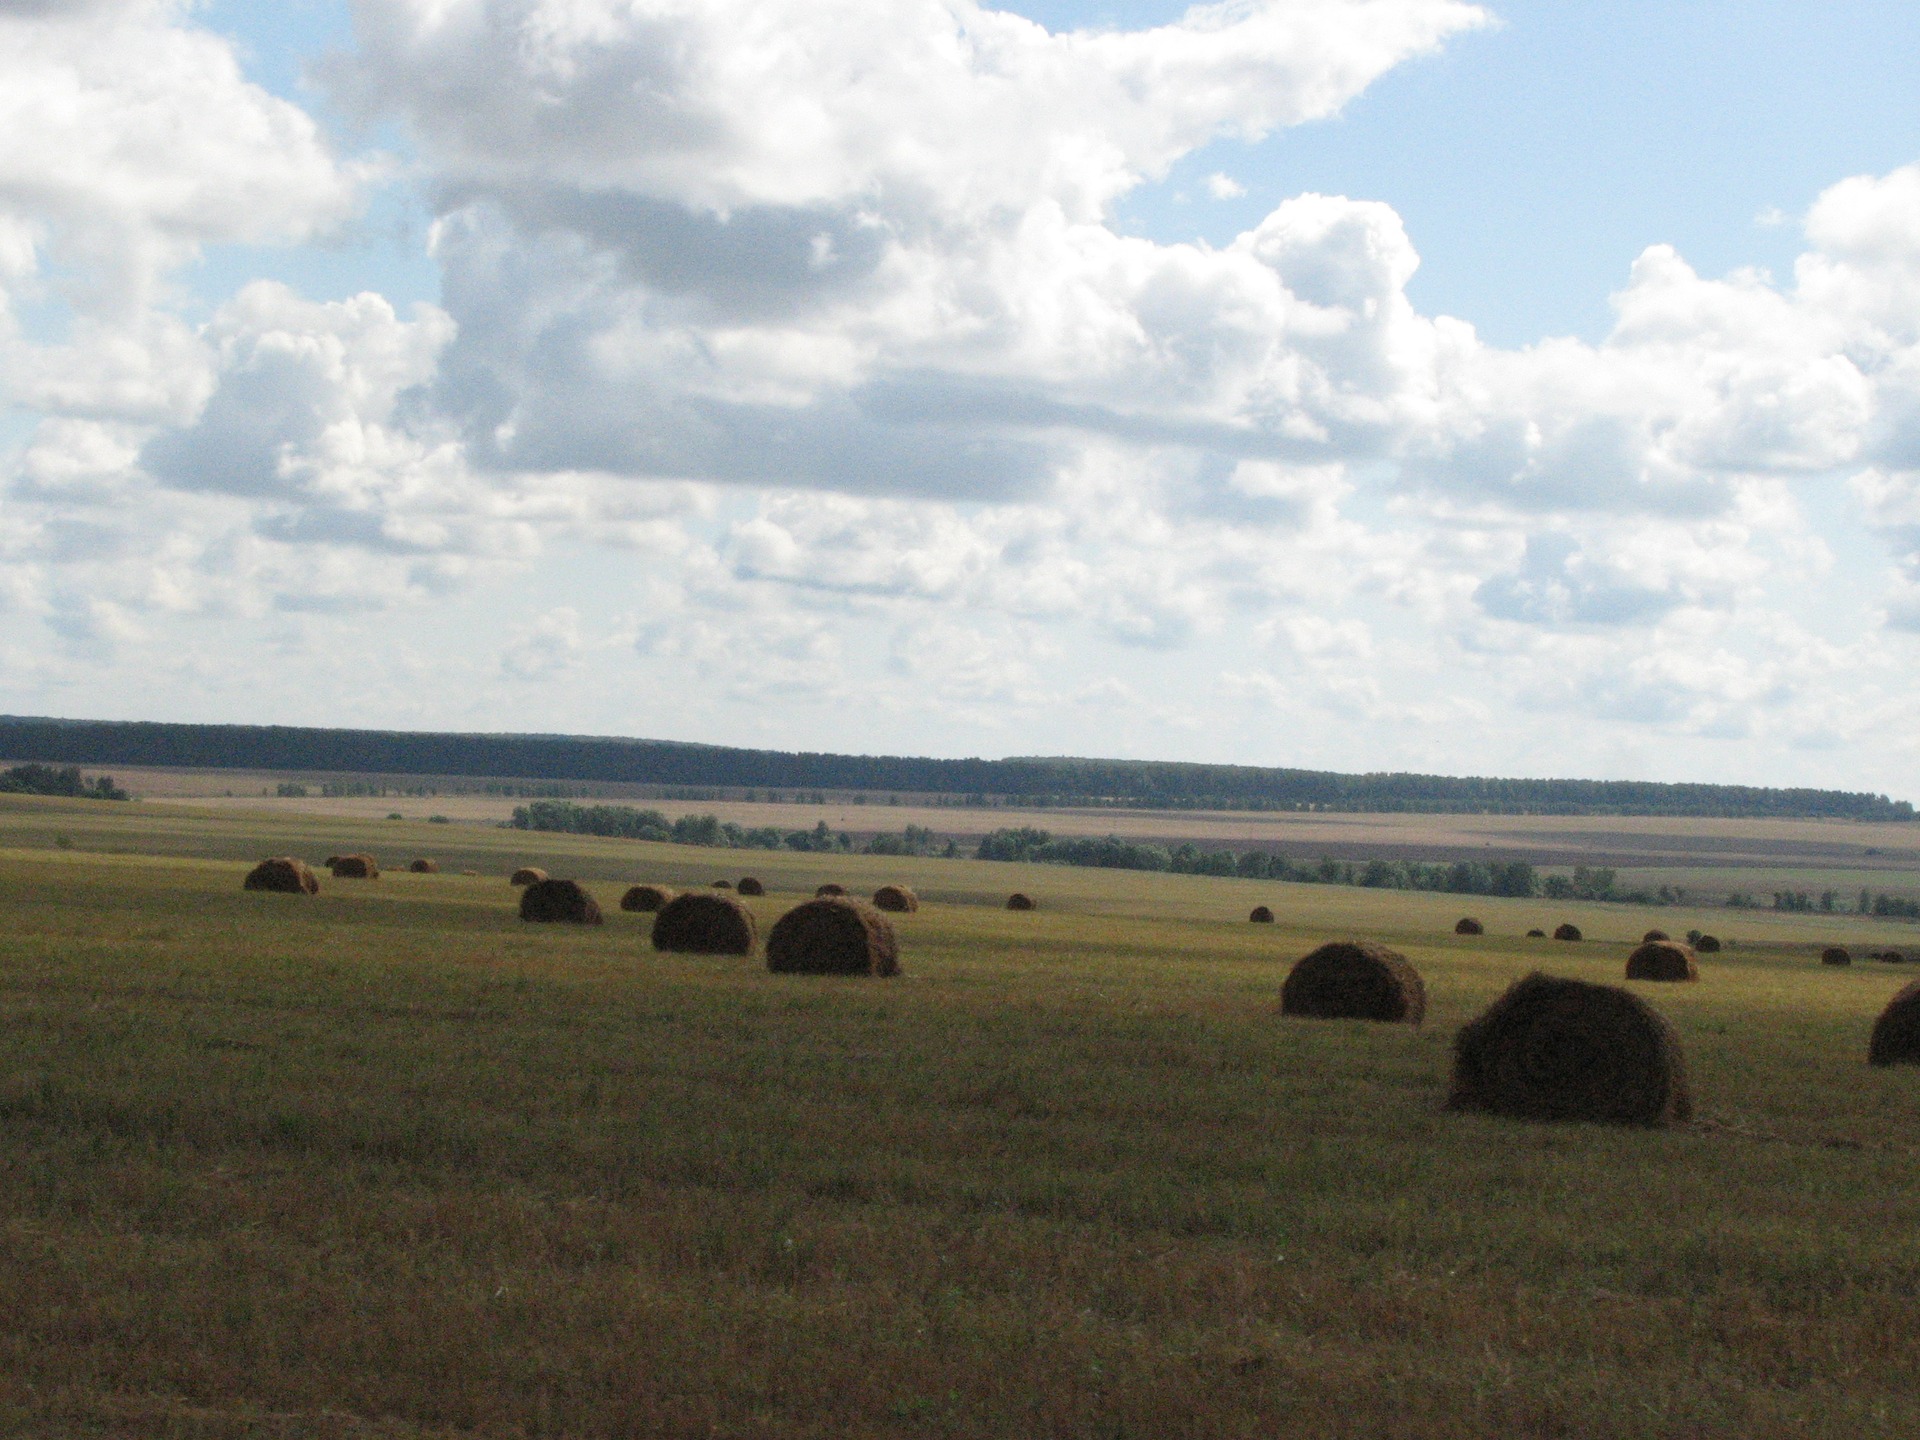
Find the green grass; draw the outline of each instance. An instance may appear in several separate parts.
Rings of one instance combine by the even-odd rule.
[[[1812,957],[1828,941],[1901,943],[1912,927],[1830,918],[1518,902],[954,862],[725,854],[568,837],[22,801],[0,809],[0,1432],[52,1436],[874,1436],[1064,1437],[1905,1436],[1920,1432],[1916,1143],[1920,1074],[1866,1068],[1866,1030],[1906,971],[1872,964],[1822,969]],[[1732,935],[1698,986],[1639,987],[1675,1022],[1687,1051],[1701,1123],[1666,1133],[1523,1124],[1442,1114],[1451,1033],[1529,968],[1611,981],[1648,925]],[[660,958],[614,902],[630,880],[696,884],[747,870],[776,890],[754,906],[764,926],[819,881],[913,883],[926,905],[900,921],[905,977],[887,982],[770,977],[756,960]],[[1432,1007],[1424,1029],[1279,1020],[1273,1008],[1288,963],[1318,939],[1357,931],[1403,947],[1427,979]],[[314,899],[241,893],[245,862],[278,850],[317,855],[369,845],[390,865],[429,852],[455,873],[332,882]],[[589,880],[610,916],[602,929],[521,926],[504,875],[522,862]],[[1567,917],[1588,932],[1579,947],[1518,937]],[[1464,910],[1495,932],[1469,941],[1447,933]],[[1041,898],[1030,916],[997,908],[1014,887]],[[1276,908],[1278,925],[1244,923],[1256,900]]]

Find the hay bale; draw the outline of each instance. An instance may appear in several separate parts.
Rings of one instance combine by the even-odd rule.
[[[1656,1126],[1690,1118],[1691,1104],[1682,1050],[1672,1026],[1643,999],[1623,989],[1535,973],[1516,983],[1485,1012],[1462,1028],[1456,1037],[1449,1110],[1480,1111],[1529,1120],[1568,1120]]]
[[[734,889],[731,881],[726,879],[717,879],[709,883],[711,888],[715,889],[730,890]]]
[[[1711,934],[1701,934],[1697,940],[1693,942],[1695,950],[1700,954],[1717,953],[1722,949],[1722,942]]]
[[[683,893],[666,904],[655,917],[651,937],[654,949],[667,952],[715,955],[751,955],[757,940],[757,926],[751,913],[735,896],[708,891]]]
[[[1253,908],[1248,917],[1250,923],[1261,924],[1271,924],[1275,922],[1274,912],[1268,906],[1260,905]]]
[[[1630,954],[1626,968],[1626,978],[1649,981],[1676,982],[1698,981],[1698,973],[1694,951],[1689,947],[1670,941],[1645,942]]]
[[[817,898],[844,897],[848,895],[847,889],[843,886],[833,882],[828,882],[817,887],[815,894]]]
[[[320,888],[318,880],[311,868],[300,858],[289,857],[271,857],[260,862],[248,873],[243,882],[243,889],[251,891],[316,895]]]
[[[323,861],[323,865],[330,870],[338,862],[341,857],[337,855],[330,855]]]
[[[621,900],[620,907],[624,912],[656,913],[675,897],[675,892],[667,888],[651,885],[635,885],[626,891]]]
[[[1873,953],[1872,958],[1883,963],[1896,964],[1904,963],[1905,958],[1901,951],[1891,949]]]
[[[1469,917],[1463,917],[1455,924],[1454,931],[1455,935],[1481,935],[1485,934],[1483,924],[1475,918]]]
[[[874,894],[872,903],[877,909],[894,913],[910,913],[918,911],[919,903],[916,893],[907,886],[890,884],[879,887]]]
[[[1404,956],[1381,945],[1363,941],[1338,941],[1323,944],[1296,963],[1282,987],[1281,1014],[1318,1018],[1351,1018],[1418,1025],[1424,1018],[1426,998],[1423,980]]]
[[[745,876],[738,881],[736,887],[737,893],[743,896],[763,896],[766,892],[763,882],[753,876]]]
[[[1909,983],[1896,993],[1876,1021],[1871,1033],[1868,1058],[1871,1065],[1920,1064],[1920,980]]]
[[[1031,911],[1037,908],[1036,903],[1031,897],[1023,893],[1017,892],[1009,896],[1005,905],[1006,909],[1012,911]]]
[[[547,872],[537,867],[522,867],[513,871],[510,877],[510,884],[514,886],[522,886],[534,884],[549,878]]]
[[[1526,938],[1546,938],[1546,932],[1541,929],[1536,928],[1530,929],[1526,932]]]
[[[1642,944],[1669,941],[1671,937],[1664,931],[1657,929],[1650,929],[1643,935]]]
[[[533,883],[523,888],[520,905],[520,917],[523,921],[598,925],[603,923],[602,911],[593,897],[574,880],[548,878]]]
[[[409,863],[408,867],[409,873],[432,874],[439,873],[440,868],[436,860],[428,858],[417,858]]]
[[[769,971],[777,973],[891,976],[899,973],[897,941],[891,924],[879,910],[851,897],[823,897],[802,903],[779,918],[768,935],[766,950]]]
[[[369,854],[359,853],[335,857],[328,867],[335,878],[377,879],[380,873],[376,860]]]
[[[1570,923],[1562,923],[1553,931],[1553,938],[1560,941],[1571,942],[1578,942],[1583,940],[1583,935],[1580,928]]]
[[[1821,964],[1829,966],[1846,966],[1852,963],[1851,953],[1845,948],[1840,946],[1828,946],[1821,952]]]

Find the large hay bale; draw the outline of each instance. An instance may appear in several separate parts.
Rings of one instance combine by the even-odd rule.
[[[1036,901],[1024,893],[1017,892],[1009,896],[1005,905],[1006,909],[1012,911],[1031,911],[1036,909]]]
[[[894,913],[907,913],[918,912],[919,902],[916,893],[907,886],[891,884],[879,887],[874,894],[872,903],[877,909]]]
[[[1871,1065],[1920,1064],[1920,980],[1909,983],[1896,993],[1876,1021],[1871,1034],[1868,1059]]]
[[[1562,923],[1553,931],[1553,938],[1559,941],[1576,942],[1583,940],[1583,935],[1579,927],[1570,923]]]
[[[1657,928],[1648,930],[1643,936],[1642,944],[1668,941],[1672,938],[1665,932]]]
[[[1261,924],[1270,924],[1275,923],[1274,912],[1267,905],[1260,905],[1253,908],[1248,917],[1250,923]]]
[[[1369,941],[1338,941],[1323,944],[1296,963],[1283,985],[1281,1014],[1318,1018],[1351,1018],[1419,1025],[1424,1018],[1426,999],[1424,984],[1414,967],[1399,953]]]
[[[1823,949],[1821,956],[1821,964],[1829,966],[1846,966],[1852,963],[1851,953],[1844,947],[1838,946],[1830,946]]]
[[[335,878],[377,879],[380,872],[376,860],[370,854],[358,853],[335,857],[329,867]]]
[[[817,887],[815,894],[817,898],[846,897],[848,893],[846,887],[834,882],[827,882]]]
[[[243,890],[316,895],[320,888],[318,879],[308,865],[298,857],[271,857],[262,861],[249,872],[243,882]]]
[[[738,881],[736,887],[737,893],[743,896],[764,896],[766,892],[764,884],[757,877],[745,876]]]
[[[593,897],[574,880],[548,878],[533,883],[523,888],[520,905],[520,917],[523,921],[568,923],[598,925],[603,923],[602,911]]]
[[[751,955],[757,940],[757,927],[750,911],[735,896],[708,891],[683,893],[670,901],[656,915],[651,936],[653,947],[659,951],[714,955]]]
[[[1483,924],[1475,918],[1469,917],[1463,917],[1455,924],[1454,931],[1455,935],[1481,935],[1485,934]]]
[[[417,858],[409,863],[408,867],[409,873],[432,874],[439,873],[440,868],[436,860],[428,858]]]
[[[1632,980],[1671,982],[1698,981],[1698,971],[1694,952],[1690,947],[1670,941],[1655,941],[1642,944],[1630,954],[1626,968],[1626,978]]]
[[[879,910],[851,897],[823,897],[802,903],[779,918],[768,935],[766,951],[769,970],[778,973],[892,976],[899,973],[897,941],[890,922]]]
[[[510,884],[514,886],[522,886],[529,885],[548,879],[548,873],[542,869],[528,866],[515,869],[510,876]]]
[[[1717,953],[1722,949],[1722,942],[1711,934],[1703,934],[1694,943],[1694,947],[1697,952],[1702,954]]]
[[[619,907],[626,912],[656,913],[675,897],[675,892],[665,887],[641,884],[633,886],[624,893]]]
[[[1529,1120],[1576,1120],[1653,1126],[1690,1118],[1691,1102],[1682,1052],[1676,1034],[1663,1017],[1641,998],[1623,989],[1535,973],[1516,983],[1483,1014],[1463,1027],[1456,1037],[1449,1109],[1482,1111]]]

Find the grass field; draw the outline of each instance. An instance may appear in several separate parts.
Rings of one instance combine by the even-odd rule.
[[[5,798],[0,820],[0,1433],[40,1436],[1055,1437],[1909,1436],[1920,1433],[1919,1072],[1864,1066],[1870,1021],[1911,971],[1816,964],[1822,943],[1913,945],[1914,927],[1830,917],[1555,904],[979,863],[724,852],[447,826]],[[1692,1074],[1698,1123],[1659,1133],[1442,1114],[1452,1032],[1529,969],[1615,981],[1631,941],[1649,926],[1710,928],[1734,941],[1693,986],[1638,986],[1677,1026]],[[697,885],[747,868],[776,891],[754,905],[764,926],[820,881],[913,883],[926,905],[900,921],[904,977],[890,982],[769,977],[758,960],[658,957],[614,901],[631,880]],[[1422,1029],[1279,1019],[1274,1004],[1289,963],[1319,939],[1358,932],[1403,948],[1428,981],[1430,1017]],[[242,893],[251,859],[371,847],[390,865],[434,853],[449,873],[327,882],[316,899]],[[588,881],[610,914],[602,929],[520,925],[506,871],[525,861]],[[1519,938],[1566,918],[1588,933],[1580,946]],[[1448,933],[1464,908],[1491,932],[1469,941]],[[1028,916],[998,908],[1015,887],[1042,900]],[[1273,905],[1278,925],[1246,925],[1253,903]]]

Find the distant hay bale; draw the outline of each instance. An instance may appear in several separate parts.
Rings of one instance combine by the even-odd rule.
[[[1036,903],[1034,899],[1023,893],[1017,892],[1009,896],[1005,905],[1006,909],[1012,911],[1031,911],[1036,909]]]
[[[657,912],[674,898],[675,892],[664,887],[642,884],[633,886],[624,893],[620,902],[620,909],[628,912],[651,913]]]
[[[298,857],[271,857],[260,862],[248,873],[243,882],[243,890],[316,895],[320,888],[318,879],[310,867]]]
[[[823,897],[802,903],[779,918],[768,935],[766,950],[769,971],[777,973],[891,976],[899,973],[897,940],[889,920],[877,909],[851,897]]]
[[[917,896],[913,890],[906,886],[890,884],[881,886],[875,891],[872,902],[877,909],[894,913],[916,913],[920,905]]]
[[[1828,946],[1821,952],[1821,964],[1829,966],[1846,966],[1852,963],[1851,953],[1844,947],[1838,946]]]
[[[1713,935],[1702,933],[1694,943],[1694,947],[1697,952],[1703,954],[1718,953],[1722,948],[1722,942]]]
[[[1871,1033],[1868,1058],[1871,1065],[1920,1064],[1920,979],[1908,984],[1898,991],[1877,1019]]]
[[[710,883],[710,888],[716,889],[733,890],[733,882],[727,879],[716,879]]]
[[[1670,941],[1645,942],[1630,954],[1626,968],[1626,978],[1648,981],[1677,982],[1697,981],[1699,977],[1694,951],[1690,947]]]
[[[535,882],[523,888],[520,905],[520,917],[523,921],[599,925],[603,923],[602,911],[593,897],[575,880],[547,878]]]
[[[1697,929],[1689,929],[1686,936],[1688,943],[1697,947],[1702,937],[1703,932]]]
[[[1669,941],[1671,937],[1664,931],[1657,929],[1650,929],[1643,935],[1642,944]]]
[[[766,893],[764,883],[757,878],[750,876],[745,876],[738,881],[736,887],[737,893],[743,896],[762,896]]]
[[[549,879],[547,872],[537,867],[522,867],[513,871],[510,877],[510,884],[514,886],[525,886]]]
[[[751,912],[733,895],[707,891],[683,893],[669,901],[656,915],[651,934],[654,949],[666,952],[717,955],[751,955],[757,940],[757,927]]]
[[[1455,924],[1454,931],[1455,935],[1481,935],[1485,934],[1483,924],[1475,918],[1469,917],[1463,917]]]
[[[1562,923],[1553,931],[1553,938],[1560,941],[1573,942],[1583,941],[1583,935],[1579,927],[1570,923]]]
[[[1399,953],[1370,941],[1339,941],[1323,944],[1296,963],[1282,987],[1281,1014],[1317,1018],[1350,1018],[1417,1025],[1423,1020],[1426,1006],[1425,985],[1415,968]]]
[[[1250,923],[1261,924],[1271,924],[1275,922],[1274,912],[1267,905],[1260,905],[1253,908],[1248,917]]]
[[[842,885],[832,882],[828,882],[817,887],[815,894],[817,898],[844,897],[848,895],[847,889]]]
[[[1895,964],[1904,964],[1905,957],[1901,951],[1894,949],[1889,949],[1873,953],[1871,958],[1884,963]]]
[[[408,867],[409,873],[432,874],[439,873],[440,867],[436,860],[428,858],[417,858],[409,863]]]
[[[335,878],[377,879],[380,872],[376,860],[370,854],[358,853],[335,857],[328,867]]]
[[[323,865],[330,870],[339,860],[341,857],[337,855],[330,855],[323,861]]]
[[[1526,938],[1546,938],[1546,932],[1541,929],[1536,928],[1530,929],[1526,932]]]
[[[1455,1039],[1450,1111],[1480,1111],[1528,1120],[1584,1121],[1657,1126],[1691,1117],[1690,1093],[1679,1039],[1665,1019],[1641,998],[1621,988],[1535,974],[1516,982],[1483,1014],[1463,1027]]]

